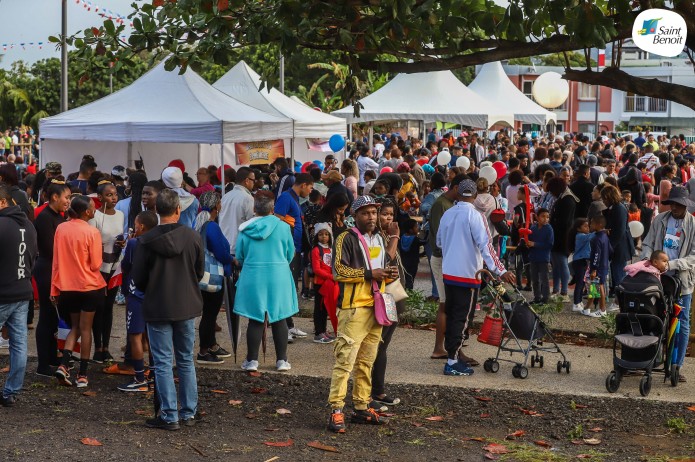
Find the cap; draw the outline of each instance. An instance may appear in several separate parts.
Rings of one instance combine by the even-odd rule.
[[[114,166],[111,172],[111,176],[119,178],[123,180],[127,179],[127,174],[126,169],[124,166],[119,165],[115,166]]]
[[[219,181],[222,181],[222,173],[228,169],[232,168],[230,165],[226,164],[224,164],[222,168],[218,168],[216,174]],[[231,179],[226,177],[225,179],[229,182],[230,180]]]
[[[469,179],[465,179],[459,183],[458,188],[458,194],[463,197],[471,197],[475,195],[477,191],[477,187],[475,182]]]
[[[365,195],[366,196],[361,196],[354,200],[351,206],[351,214],[353,215],[360,209],[368,206],[372,206],[378,208],[380,207],[380,204],[375,201],[373,197]]]
[[[51,161],[53,162],[48,162],[45,167],[45,170],[52,173],[56,174],[60,174],[62,171],[62,166],[59,162]]]
[[[397,172],[401,172],[401,173],[405,172],[409,172],[411,169],[409,165],[405,162],[401,162],[397,167]]]
[[[161,178],[166,187],[171,189],[180,188],[183,183],[183,175],[181,170],[177,167],[167,167],[162,171]]]
[[[686,188],[679,186],[673,186],[669,193],[668,199],[661,202],[664,205],[675,204],[673,203],[688,207],[692,207],[692,201],[689,200],[688,195]]]
[[[186,171],[184,162],[180,159],[174,159],[176,160],[172,160],[168,165],[168,167],[176,167],[180,169],[182,173]]]

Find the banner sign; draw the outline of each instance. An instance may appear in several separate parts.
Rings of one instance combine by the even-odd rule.
[[[235,144],[236,161],[237,165],[248,165],[271,164],[278,158],[285,157],[284,144],[284,140],[274,140],[272,141],[244,142]]]

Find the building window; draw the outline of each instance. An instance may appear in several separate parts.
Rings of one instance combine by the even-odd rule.
[[[668,101],[660,98],[653,98],[637,95],[631,92],[626,92],[624,100],[624,112],[668,112]]]
[[[578,98],[581,100],[595,100],[597,96],[597,86],[591,85],[582,82],[578,82]]]

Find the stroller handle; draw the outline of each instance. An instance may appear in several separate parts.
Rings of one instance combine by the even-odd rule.
[[[475,277],[478,280],[488,282],[497,279],[493,273],[492,273],[488,270],[484,268],[476,272]]]

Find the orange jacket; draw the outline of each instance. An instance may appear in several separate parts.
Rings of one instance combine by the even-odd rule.
[[[51,296],[57,296],[63,291],[69,291],[86,292],[104,288],[106,284],[100,272],[100,268],[102,264],[102,239],[99,231],[82,220],[74,219],[58,225],[54,238],[54,251],[52,269]]]

